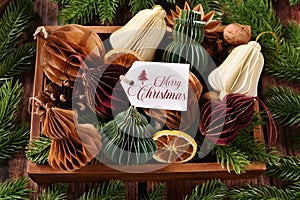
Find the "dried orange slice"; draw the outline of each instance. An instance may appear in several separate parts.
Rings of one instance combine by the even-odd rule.
[[[125,67],[129,67],[136,61],[144,61],[143,57],[134,51],[129,49],[113,49],[111,50],[105,54],[104,59],[105,63],[108,64],[117,64],[121,65]]]
[[[156,133],[152,136],[157,145],[157,150],[153,157],[156,160],[160,162],[167,163],[181,163],[186,162],[190,160],[195,156],[197,149],[197,144],[195,140],[189,135],[188,134],[181,131],[173,130],[163,130]]]

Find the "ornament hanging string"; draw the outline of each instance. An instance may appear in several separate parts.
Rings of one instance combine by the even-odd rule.
[[[80,65],[80,69],[82,69],[84,73],[86,72],[88,68],[87,67],[84,62],[81,56],[77,55],[74,54],[74,55],[69,56],[66,61],[64,65],[64,73],[68,80],[71,81],[69,75],[68,77],[67,69],[68,71],[68,67],[70,63],[73,59],[77,59],[78,60]]]
[[[270,145],[269,146],[269,150],[271,146],[275,146],[277,142],[278,134],[277,130],[276,125],[272,116],[268,108],[264,102],[258,97],[256,96],[257,97],[252,97],[257,100],[258,100],[258,101],[262,106],[266,113],[267,113],[269,121],[269,137],[268,141]],[[274,132],[274,136],[273,134]]]
[[[275,38],[277,47],[276,48],[276,52],[275,50],[276,53],[274,54],[277,54],[280,46],[280,42],[278,37],[277,34],[271,31],[266,31],[264,32],[263,32],[259,34],[257,35],[259,36],[257,36],[255,41],[258,42],[258,41],[262,35],[266,34],[270,34]]]
[[[47,32],[45,27],[43,26],[39,26],[41,27],[38,27],[33,35],[35,40],[36,40],[36,39],[40,32],[41,33],[42,31],[45,40],[46,39],[47,39],[49,35]]]

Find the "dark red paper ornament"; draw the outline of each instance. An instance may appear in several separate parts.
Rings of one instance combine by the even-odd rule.
[[[250,125],[251,122],[253,117],[254,111],[255,98],[247,96],[243,94],[229,94],[225,96],[222,101],[227,104],[228,107],[231,107],[234,111],[238,118],[237,122],[239,128],[244,128]]]
[[[89,107],[97,113],[101,117],[108,119],[113,119],[113,114],[117,114],[129,108],[129,101],[120,83],[119,77],[127,72],[128,68],[115,64],[111,64],[109,65],[103,65],[96,68],[88,69],[84,69],[82,75],[83,82],[85,87],[85,94]]]
[[[250,125],[253,117],[255,101],[258,101],[262,106],[268,116],[269,122],[269,142],[271,146],[274,146],[277,140],[277,130],[273,119],[270,112],[267,107],[261,99],[257,97],[251,97],[241,94],[228,94],[221,100],[223,101],[218,100],[208,101],[201,107],[200,114],[199,129],[202,134],[217,145],[225,145],[229,144],[234,141],[237,135],[240,128],[244,128]]]
[[[209,101],[201,107],[200,114],[199,130],[203,135],[213,142],[218,145],[226,145],[232,142],[236,138],[238,131],[238,127],[236,118],[237,116],[232,108],[228,107],[227,108],[227,104],[221,101]]]
[[[116,64],[109,64],[111,65],[103,64],[96,68],[92,68],[88,69],[84,63],[81,57],[76,55],[73,55],[68,58],[68,62],[69,60],[76,59],[80,61],[80,71],[83,82],[86,100],[89,107],[98,115],[103,118],[108,119],[113,119],[113,115],[117,114],[128,109],[129,105],[129,101],[120,83],[120,76],[125,74],[129,68]]]

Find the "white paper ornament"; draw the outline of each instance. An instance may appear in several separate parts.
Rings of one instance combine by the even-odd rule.
[[[260,44],[254,41],[251,41],[247,44],[238,46],[233,50],[222,64],[217,68],[210,73],[208,80],[211,86],[215,91],[220,92],[220,100],[227,94],[238,93],[253,97],[257,96],[257,89],[260,76],[263,68],[264,62],[263,56],[261,52],[261,48]]]

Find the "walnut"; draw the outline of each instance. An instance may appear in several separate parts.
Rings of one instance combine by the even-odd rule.
[[[230,24],[226,26],[223,33],[224,39],[227,43],[234,45],[237,45],[246,44],[250,41],[251,37],[251,27],[246,25],[243,25],[236,23],[232,24]]]

